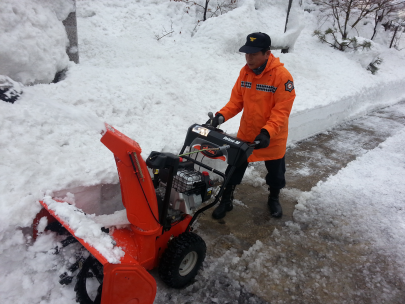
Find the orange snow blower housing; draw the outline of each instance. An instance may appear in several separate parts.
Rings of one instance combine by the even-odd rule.
[[[34,221],[34,238],[38,235],[37,227],[43,217],[47,218],[47,229],[56,232],[54,224],[65,230],[68,235],[62,247],[78,241],[90,252],[89,258],[80,257],[67,273],[62,274],[60,284],[69,284],[73,279],[72,273],[78,270],[75,288],[77,296],[76,300],[82,304],[100,303],[105,304],[142,304],[153,303],[156,293],[156,280],[146,271],[158,267],[161,279],[171,287],[181,288],[194,279],[205,258],[206,246],[201,237],[190,231],[192,224],[200,213],[215,205],[221,197],[227,178],[231,175],[238,164],[246,160],[253,151],[254,144],[244,142],[208,125],[194,124],[189,128],[181,154],[189,147],[189,152],[180,157],[169,153],[152,152],[145,162],[141,156],[141,149],[138,143],[106,124],[106,130],[102,135],[101,141],[114,155],[119,176],[123,204],[126,209],[127,218],[130,223],[129,227],[102,231],[111,237],[114,248],[120,247],[125,253],[118,262],[109,262],[105,255],[95,248],[84,238],[79,237],[69,224],[69,219],[59,215],[45,198],[41,203],[43,208]],[[205,156],[227,161],[231,169],[225,174],[188,155],[201,153]],[[208,170],[222,177],[222,184],[213,202],[201,208],[202,203],[211,199],[214,184],[207,171],[194,170],[194,165]],[[86,280],[91,277],[97,279],[100,284],[97,290],[97,294],[93,300],[86,288]],[[153,180],[149,174],[148,167],[152,169]]]

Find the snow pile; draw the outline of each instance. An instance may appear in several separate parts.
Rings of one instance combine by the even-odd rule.
[[[1,251],[0,268],[3,272],[2,279],[4,280],[0,286],[0,292],[2,295],[2,303],[13,303],[17,304],[30,303],[75,303],[75,293],[73,288],[62,288],[58,282],[60,274],[64,272],[70,264],[74,262],[74,250],[79,251],[81,244],[75,244],[70,245],[69,251],[63,251],[58,255],[52,254],[53,249],[60,244],[61,239],[57,239],[54,234],[44,234],[38,237],[37,241],[32,244],[29,243],[21,230],[3,234],[4,238],[2,241]],[[12,243],[14,247],[8,247],[6,243]]]
[[[125,252],[119,247],[114,247],[114,241],[111,236],[102,231],[103,226],[96,222],[94,220],[95,215],[88,215],[70,203],[66,202],[61,203],[53,200],[50,196],[46,195],[43,200],[49,208],[54,211],[56,215],[60,217],[74,232],[75,236],[80,238],[93,247],[106,258],[109,263],[119,263],[121,257],[125,256]],[[46,226],[43,222],[41,227],[45,228]]]
[[[80,186],[80,183],[75,182],[77,176],[93,175],[92,181],[96,181],[104,174],[97,165],[105,158],[109,157],[113,165],[113,158],[106,148],[94,153],[91,162],[81,162],[81,155],[90,153],[86,148],[88,143],[98,137],[105,127],[103,123],[91,112],[64,105],[56,102],[52,103],[48,98],[37,102],[34,108],[31,104],[18,101],[14,104],[4,102],[0,103],[2,119],[1,126],[2,159],[0,160],[1,172],[4,177],[1,182],[2,192],[0,202],[1,209],[0,220],[0,232],[9,227],[19,226],[23,227],[30,226],[34,215],[41,208],[35,202],[43,197],[43,193],[48,189],[61,189]],[[114,166],[110,169],[115,173],[110,180],[103,179],[107,183],[118,182]],[[76,170],[70,172],[65,168],[75,166]],[[70,150],[69,155],[64,153],[65,148]],[[63,180],[70,180],[68,186]],[[105,147],[99,142],[99,147]],[[16,147],[26,147],[21,150]],[[21,96],[30,95],[29,92]]]
[[[54,79],[56,72],[60,71],[67,67],[69,61],[65,51],[68,44],[68,39],[62,22],[74,8],[74,2],[71,0],[66,1],[62,0],[53,1],[47,0],[20,0],[16,1],[12,0],[2,0],[0,4],[0,75],[6,75],[15,80],[24,84],[43,83],[49,83]]]

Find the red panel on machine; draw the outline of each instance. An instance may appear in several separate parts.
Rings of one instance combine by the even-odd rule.
[[[154,279],[144,268],[139,265],[129,264],[108,264],[104,266],[104,278],[101,304],[115,304],[119,303],[126,304],[152,304],[156,294],[156,283]]]

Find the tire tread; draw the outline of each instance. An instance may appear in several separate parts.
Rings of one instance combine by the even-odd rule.
[[[204,240],[196,234],[191,232],[184,232],[170,241],[169,245],[163,254],[159,266],[159,273],[160,277],[169,287],[176,288],[182,288],[195,278],[198,271],[201,267],[206,255],[206,246]],[[198,259],[195,267],[190,273],[183,277],[179,273],[179,269],[180,263],[186,254],[192,251],[196,251],[198,255]]]

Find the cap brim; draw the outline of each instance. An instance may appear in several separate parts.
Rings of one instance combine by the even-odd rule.
[[[239,52],[248,53],[246,54],[256,53],[262,50],[262,48],[247,46],[246,45],[242,46],[239,50]]]

